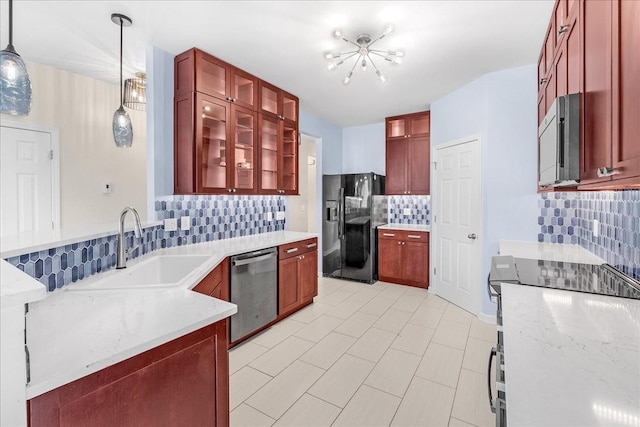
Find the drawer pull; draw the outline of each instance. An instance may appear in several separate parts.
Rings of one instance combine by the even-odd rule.
[[[305,245],[308,247],[306,248],[312,248],[317,246],[317,243],[313,243]]]
[[[419,239],[421,239],[422,236],[418,235],[408,235],[408,238]]]
[[[296,252],[300,249],[296,247],[296,248],[287,249],[286,252],[287,254]]]
[[[383,233],[383,236],[390,237],[395,237],[395,234],[393,233]]]

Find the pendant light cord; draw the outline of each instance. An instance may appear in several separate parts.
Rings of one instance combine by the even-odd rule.
[[[119,86],[121,94],[121,107],[123,106],[124,96],[123,86],[122,83],[123,69],[122,65],[123,61],[123,22],[121,17],[120,19],[120,86]]]
[[[15,53],[15,50],[13,46],[13,0],[9,0],[9,40],[7,48],[5,50],[11,51],[11,52]]]

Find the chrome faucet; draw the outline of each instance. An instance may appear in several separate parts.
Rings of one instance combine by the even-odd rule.
[[[125,207],[122,211],[120,215],[119,233],[117,243],[117,253],[116,268],[121,269],[126,268],[126,262],[128,253],[134,250],[137,246],[133,246],[130,250],[126,250],[126,244],[124,234],[124,223],[127,212],[132,212],[134,219],[134,235],[139,240],[142,236],[142,229],[138,212],[132,207]]]

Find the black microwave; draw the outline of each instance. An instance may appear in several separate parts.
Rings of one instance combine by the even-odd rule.
[[[556,98],[538,129],[538,145],[539,165],[538,182],[541,187],[549,186],[558,187],[578,184],[580,179],[580,94],[576,93],[563,96]]]

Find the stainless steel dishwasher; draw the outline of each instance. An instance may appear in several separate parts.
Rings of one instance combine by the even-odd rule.
[[[238,312],[230,318],[230,341],[234,342],[253,332],[277,318],[277,248],[270,248],[230,257],[231,259],[230,301],[238,306]]]

